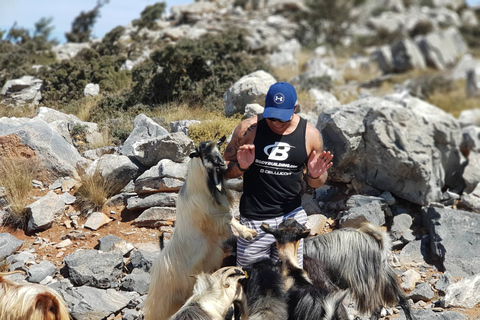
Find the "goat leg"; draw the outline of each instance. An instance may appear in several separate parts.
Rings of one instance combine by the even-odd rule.
[[[241,237],[246,239],[247,240],[251,240],[258,235],[257,231],[256,231],[245,226],[241,224],[237,221],[235,217],[232,217],[231,222],[230,220],[230,225],[238,232]]]

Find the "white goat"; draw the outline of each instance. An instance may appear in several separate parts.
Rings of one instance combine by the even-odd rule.
[[[5,320],[69,320],[70,318],[63,299],[55,290],[47,286],[33,283],[17,283],[2,277],[19,271],[0,273],[0,319]]]
[[[169,320],[183,320],[187,319],[194,320],[224,320],[229,308],[235,300],[241,301],[245,299],[243,293],[242,286],[238,281],[246,278],[245,272],[240,267],[224,267],[211,274],[202,273],[196,276],[197,280],[193,290],[193,295],[187,301]]]
[[[223,175],[227,168],[219,149],[226,137],[216,141],[201,142],[190,155],[191,159],[186,180],[179,193],[176,206],[177,217],[173,236],[159,255],[151,271],[152,279],[144,307],[145,320],[164,320],[174,314],[185,302],[192,293],[195,281],[192,275],[197,275],[203,272],[211,273],[221,267],[223,255],[222,244],[232,233],[231,226],[237,229],[240,235],[248,239],[256,236],[256,232],[241,225],[232,217],[229,210],[230,204],[228,194],[224,186]]]

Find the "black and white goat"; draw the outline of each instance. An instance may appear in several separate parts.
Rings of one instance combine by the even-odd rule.
[[[239,280],[246,278],[244,270],[238,267],[224,267],[211,274],[202,273],[196,276],[196,282],[193,290],[193,294],[187,301],[169,320],[224,320],[227,313],[230,307],[234,301],[240,301],[244,300],[243,290]]]
[[[328,320],[332,319],[341,320],[349,320],[348,315],[342,303],[342,301],[348,293],[344,290],[340,290],[330,282],[329,278],[325,271],[321,268],[321,264],[318,264],[317,275],[317,284],[313,283],[306,271],[299,267],[297,256],[298,247],[301,240],[309,235],[310,230],[304,228],[301,230],[297,228],[297,224],[301,226],[295,219],[287,219],[281,223],[277,229],[273,229],[267,224],[263,223],[261,227],[262,230],[273,235],[276,239],[278,254],[281,261],[281,271],[285,280],[288,298],[288,306],[289,320],[314,319],[321,319]],[[309,259],[310,266],[313,260]]]
[[[341,289],[348,289],[360,312],[364,314],[371,314],[371,319],[378,319],[382,306],[393,306],[399,304],[403,309],[408,320],[414,319],[409,305],[404,293],[399,284],[397,276],[388,262],[388,257],[391,252],[391,240],[387,233],[377,226],[367,221],[359,221],[355,227],[342,228],[331,232],[313,237],[304,238],[304,255],[312,257],[320,261],[334,284]],[[305,235],[310,231],[296,221],[291,221],[292,226],[296,224],[297,234]],[[309,266],[306,262],[303,267],[310,273]]]
[[[241,313],[241,319],[258,320],[284,320],[288,319],[285,285],[282,276],[279,272],[280,261],[274,262],[271,258],[265,257],[256,260],[243,268],[247,274],[248,278],[240,281],[243,285],[243,289],[246,299],[246,304],[240,305]]]
[[[192,276],[203,272],[210,273],[215,271],[221,267],[223,257],[222,242],[232,234],[231,226],[237,229],[240,235],[248,239],[256,236],[256,232],[241,225],[230,213],[230,197],[224,186],[223,175],[227,168],[226,164],[219,150],[220,145],[224,142],[225,136],[217,141],[208,141],[199,143],[190,155],[190,161],[186,180],[179,193],[176,205],[176,212],[177,216],[173,236],[160,253],[151,270],[151,281],[144,307],[145,320],[162,320],[167,319],[177,311],[192,294],[195,280]]]

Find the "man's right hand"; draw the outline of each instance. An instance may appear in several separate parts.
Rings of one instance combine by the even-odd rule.
[[[254,162],[255,156],[255,148],[254,144],[246,144],[241,146],[240,146],[237,152],[237,161],[240,167],[241,168],[245,170]]]

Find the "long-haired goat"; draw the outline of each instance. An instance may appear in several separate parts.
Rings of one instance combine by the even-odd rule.
[[[5,320],[69,320],[70,318],[64,301],[60,295],[53,289],[47,286],[33,283],[17,283],[3,277],[14,272],[5,273],[0,273],[0,319]]]
[[[304,228],[301,230],[297,228],[298,222],[294,219],[287,219],[281,223],[277,229],[274,229],[264,222],[261,227],[262,230],[273,235],[276,240],[279,258],[282,261],[281,270],[285,280],[288,297],[288,302],[289,320],[312,319],[328,319],[349,320],[348,315],[341,301],[346,297],[347,291],[339,289],[331,283],[327,274],[322,268],[321,264],[318,264],[317,275],[318,283],[314,284],[305,270],[301,269],[298,263],[297,253],[300,240],[308,236],[310,230]]]
[[[187,301],[169,320],[224,320],[229,308],[235,300],[241,301],[244,300],[242,285],[238,281],[246,278],[245,272],[240,267],[224,267],[211,274],[200,273],[196,276],[197,280],[194,287],[192,296]]]
[[[192,293],[195,281],[191,276],[205,272],[210,273],[220,268],[223,256],[222,243],[232,233],[231,226],[237,229],[240,235],[248,239],[256,236],[256,232],[241,225],[232,216],[229,210],[230,205],[228,193],[224,186],[223,175],[227,168],[226,164],[219,150],[220,145],[224,142],[225,136],[217,141],[208,141],[199,143],[190,155],[191,160],[185,183],[180,190],[176,205],[177,218],[175,225],[175,230],[171,239],[160,253],[151,270],[152,279],[144,306],[145,320],[160,320],[167,319],[181,307]]]
[[[279,272],[280,261],[274,262],[271,258],[265,257],[256,260],[243,268],[246,271],[248,278],[240,281],[243,285],[243,289],[246,297],[246,304],[240,305],[241,319],[258,320],[286,320],[288,316],[285,287],[282,275]]]
[[[378,319],[382,306],[393,306],[399,304],[403,309],[408,320],[414,320],[412,313],[404,292],[399,285],[398,278],[388,262],[388,257],[391,252],[391,240],[387,233],[378,226],[366,221],[359,221],[356,227],[343,228],[321,235],[305,238],[304,245],[304,255],[310,256],[320,261],[324,266],[333,283],[341,289],[348,289],[360,312],[364,314],[371,314],[373,319]],[[306,228],[297,222],[298,234],[307,232]],[[304,268],[308,269],[308,264],[304,264]]]

